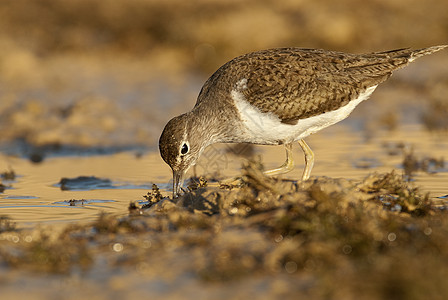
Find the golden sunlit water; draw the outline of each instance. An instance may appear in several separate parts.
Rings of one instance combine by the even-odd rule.
[[[158,152],[150,152],[141,156],[133,152],[125,152],[111,155],[73,156],[51,157],[37,164],[26,159],[8,156],[0,156],[0,167],[4,170],[13,169],[17,176],[14,181],[4,181],[7,188],[0,196],[0,210],[2,215],[9,215],[19,226],[28,227],[38,224],[92,221],[102,212],[118,215],[126,215],[128,206],[131,201],[144,202],[143,195],[150,191],[153,183],[157,184],[168,196],[171,192],[171,170],[161,159]],[[413,149],[414,155],[421,159],[429,157],[439,159],[448,153],[448,140],[443,136],[429,133],[417,125],[405,126],[394,132],[379,131],[374,137],[367,142],[363,140],[362,132],[355,132],[342,124],[325,130],[307,139],[315,154],[315,164],[312,176],[341,177],[360,180],[373,172],[388,172],[395,168],[402,173],[403,149],[399,149],[391,155],[385,145],[403,145],[404,149]],[[235,155],[228,151],[229,145],[209,146],[195,168],[190,170],[189,175],[215,175],[222,178],[240,175],[241,164],[247,159]],[[429,192],[431,197],[442,197],[448,194],[448,171],[446,167],[435,174],[418,171],[413,178],[422,191]],[[59,183],[62,178],[75,178],[81,176],[94,176],[101,179],[109,179],[113,188],[103,188],[87,187],[83,190],[61,190]],[[282,164],[285,157],[284,149],[280,146],[255,146],[254,156],[260,155],[267,169]],[[296,180],[300,177],[303,167],[303,155],[299,147],[294,147],[294,156],[296,165],[294,170],[283,177]],[[68,200],[86,200],[71,207]]]
[[[9,186],[0,196],[1,202],[0,207],[1,213],[9,216],[20,225],[27,226],[39,223],[48,223],[84,221],[91,221],[101,212],[123,215],[127,213],[127,207],[131,201],[145,200],[141,197],[149,191],[152,183],[167,181],[169,172],[162,167],[157,153],[150,154],[138,159],[134,153],[121,153],[113,155],[93,156],[70,156],[49,158],[38,164],[33,163],[26,159],[1,156],[3,169],[12,168],[18,177],[13,182],[3,182]],[[95,189],[79,191],[73,190],[62,190],[58,184],[62,178],[75,178],[81,176],[95,176],[99,178],[110,179],[116,187],[112,189]],[[78,200],[87,200],[85,205],[69,206],[68,201],[73,199]]]

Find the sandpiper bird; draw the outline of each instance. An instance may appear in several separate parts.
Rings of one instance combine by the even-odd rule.
[[[353,54],[313,49],[291,48],[277,48],[250,53],[237,57],[220,67],[203,85],[194,107],[191,111],[171,119],[165,127],[159,141],[159,147],[162,158],[173,170],[173,197],[179,193],[187,170],[194,165],[206,147],[215,143],[247,143],[267,145],[284,145],[286,149],[286,161],[281,167],[264,172],[268,175],[277,175],[291,171],[294,166],[292,155],[292,144],[297,140],[305,155],[305,166],[302,181],[309,178],[314,162],[314,154],[304,140],[309,135],[345,119],[359,103],[367,99],[378,85],[390,77],[393,71],[407,65],[419,57],[436,52],[448,46],[442,45],[417,50],[401,49],[365,54]]]

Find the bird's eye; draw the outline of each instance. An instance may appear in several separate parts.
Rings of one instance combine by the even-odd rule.
[[[188,145],[185,143],[182,145],[181,152],[181,154],[184,155],[188,153],[189,149]]]

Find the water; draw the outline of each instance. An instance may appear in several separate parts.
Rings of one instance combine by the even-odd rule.
[[[41,163],[33,163],[27,159],[7,156],[0,156],[1,165],[3,169],[12,168],[16,174],[16,179],[12,181],[8,180],[2,181],[7,187],[0,197],[0,211],[2,215],[8,215],[21,226],[30,226],[40,223],[53,223],[84,222],[93,220],[101,212],[112,213],[118,215],[126,215],[129,202],[141,200],[151,187],[153,182],[162,184],[169,179],[168,170],[162,171],[157,155],[153,153],[140,158],[131,151],[117,154],[85,156],[81,157],[72,156],[48,158]],[[66,189],[61,189],[60,182],[62,178],[77,178],[84,175],[88,178],[96,178],[99,180],[82,180],[71,184],[66,184]],[[84,200],[84,204],[71,206],[69,200]]]
[[[14,170],[17,177],[13,180],[2,180],[6,188],[0,195],[0,215],[7,215],[21,227],[31,227],[37,224],[64,224],[72,222],[86,222],[94,220],[102,212],[109,213],[119,216],[127,214],[129,203],[135,201],[141,204],[144,200],[143,195],[150,191],[153,183],[157,184],[168,196],[171,192],[171,171],[156,151],[138,155],[132,151],[103,155],[75,156],[71,155],[50,157],[39,163],[34,163],[25,158],[0,155],[0,171]],[[406,126],[395,132],[379,132],[368,142],[363,141],[363,134],[341,124],[327,129],[306,139],[316,155],[312,176],[341,177],[358,180],[373,172],[388,172],[393,169],[403,172],[402,165],[403,159],[402,148],[413,148],[417,159],[432,157],[438,159],[448,153],[448,140],[422,130],[418,125]],[[197,167],[189,171],[189,175],[205,175],[209,178],[224,178],[240,174],[241,164],[247,159],[229,150],[231,145],[222,144],[209,147],[198,162]],[[424,192],[429,192],[431,197],[444,201],[444,196],[448,194],[448,174],[446,165],[436,173],[416,172],[413,178],[415,185],[420,187]],[[255,146],[251,151],[253,157],[260,154],[267,169],[276,167],[283,163],[285,156],[283,146]],[[303,167],[303,155],[299,147],[295,146],[294,155],[296,166],[292,172],[283,176],[296,181],[300,177]],[[61,178],[64,182],[61,186]]]

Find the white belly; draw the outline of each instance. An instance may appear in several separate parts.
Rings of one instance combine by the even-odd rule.
[[[293,125],[282,123],[278,117],[271,113],[263,113],[255,107],[251,106],[240,92],[233,90],[231,94],[245,128],[244,138],[246,142],[258,144],[269,144],[290,143],[304,138],[314,133],[338,122],[346,118],[358,104],[367,99],[373,92],[377,86],[371,86],[363,93],[361,93],[357,99],[351,101],[346,105],[336,110],[308,118],[299,120],[297,124]]]

